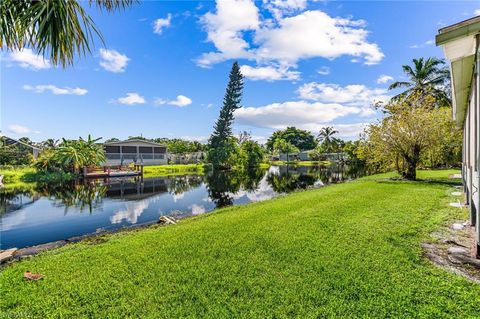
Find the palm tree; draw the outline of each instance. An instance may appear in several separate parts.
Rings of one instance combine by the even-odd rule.
[[[89,134],[87,139],[79,138],[79,140],[63,140],[57,151],[54,154],[53,160],[59,163],[64,167],[71,170],[75,173],[78,173],[81,168],[85,167],[98,165],[105,161],[105,154],[102,148],[102,146],[97,143],[100,138],[94,140]]]
[[[441,102],[450,104],[450,94],[449,90],[450,72],[444,65],[446,63],[442,60],[437,58],[432,57],[427,59],[421,58],[417,59],[413,59],[413,66],[407,65],[402,66],[404,73],[408,76],[408,81],[398,81],[391,84],[389,89],[406,88],[406,90],[392,98],[394,101],[409,97],[414,93],[424,96],[431,94]]]
[[[287,157],[287,162],[289,162],[289,155],[293,153],[299,153],[300,151],[296,146],[289,142],[283,139],[277,139],[275,142],[273,147],[275,151],[277,151],[280,157],[280,153],[285,153]]]
[[[54,65],[61,65],[65,67],[72,64],[75,55],[83,55],[90,52],[93,44],[93,34],[97,35],[103,43],[103,38],[92,19],[86,12],[78,0],[44,0],[40,1],[28,0],[1,0],[0,9],[2,13],[0,20],[0,30],[1,35],[0,46],[12,50],[21,50],[27,47],[31,48],[37,53],[49,58]],[[101,10],[112,11],[125,8],[138,1],[136,0],[88,0],[89,7],[94,5]]]
[[[56,148],[58,145],[59,140],[58,139],[54,139],[50,138],[41,143],[41,145],[43,148],[52,149]]]
[[[332,127],[324,127],[319,131],[318,138],[321,143],[325,143],[326,145],[330,145],[337,139],[333,137],[333,136],[339,132]]]

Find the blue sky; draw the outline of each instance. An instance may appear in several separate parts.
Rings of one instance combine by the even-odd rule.
[[[1,51],[1,133],[14,137],[26,136],[35,141],[51,138],[76,138],[89,134],[106,139],[112,137],[122,138],[141,134],[146,137],[177,137],[206,141],[218,115],[232,62],[238,60],[246,77],[242,110],[237,110],[234,131],[248,130],[261,142],[274,131],[291,125],[317,132],[323,126],[334,125],[345,139],[356,138],[366,124],[375,121],[379,115],[370,107],[373,101],[384,100],[393,94],[386,89],[393,80],[402,80],[401,66],[415,57],[442,56],[442,51],[432,43],[439,28],[480,14],[479,2],[385,1],[339,1],[269,0],[254,2],[246,0],[229,1],[147,1],[126,10],[111,14],[88,8],[106,41],[105,47],[97,40],[92,55],[76,59],[75,65],[66,69],[53,66],[27,49],[20,52]]]

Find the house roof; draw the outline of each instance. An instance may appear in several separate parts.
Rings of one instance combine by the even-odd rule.
[[[41,148],[28,144],[19,140],[14,139],[6,136],[4,135],[0,135],[0,138],[2,138],[6,141],[5,142],[6,145],[19,144],[32,149],[37,150],[41,150]]]
[[[453,106],[454,112],[454,117],[458,127],[462,127],[465,120],[472,84],[474,68],[476,60],[475,56],[478,49],[478,44],[475,37],[480,34],[480,16],[478,16],[440,29],[436,39],[436,44],[444,46],[443,47],[446,58],[450,61]]]
[[[476,34],[480,29],[480,15],[472,18],[462,21],[452,25],[439,29],[439,33],[436,37],[436,45],[442,45],[453,40]]]
[[[153,142],[147,140],[137,139],[131,139],[127,140],[121,141],[116,141],[112,142],[104,143],[104,145],[113,146],[119,146],[124,145],[137,143],[140,144],[146,144],[157,147],[166,147],[166,145]]]

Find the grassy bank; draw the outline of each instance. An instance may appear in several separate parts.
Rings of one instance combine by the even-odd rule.
[[[480,286],[436,267],[422,257],[421,242],[429,239],[431,233],[452,218],[465,218],[466,211],[447,206],[453,189],[447,176],[455,171],[419,172],[419,177],[430,180],[407,182],[389,179],[392,175],[379,175],[347,183],[296,193],[259,203],[227,208],[202,216],[183,220],[180,224],[112,235],[100,244],[77,243],[42,254],[30,260],[13,264],[3,269],[0,278],[0,311],[10,317],[121,318],[155,317],[160,318],[198,317],[217,318],[316,318],[320,317],[365,318],[473,318],[479,316]],[[22,274],[28,270],[45,275],[45,279],[38,282],[23,281]]]
[[[3,182],[5,188],[9,188],[26,187],[30,184],[38,182],[42,182],[46,183],[53,182],[58,182],[60,183],[74,178],[74,175],[70,173],[58,172],[41,172],[37,171],[34,167],[25,166],[23,167],[4,167],[0,168],[0,175],[4,176]]]
[[[279,166],[282,165],[287,165],[306,166],[326,166],[331,164],[331,162],[329,161],[271,161],[271,165]]]
[[[4,176],[3,184],[7,187],[25,186],[26,183],[45,182],[62,182],[76,177],[72,173],[54,172],[42,172],[38,171],[33,167],[25,166],[23,167],[4,167],[0,168],[0,175]],[[205,168],[205,164],[175,164],[173,165],[149,166],[145,166],[144,171],[145,177],[163,176],[172,175],[189,174],[193,173],[198,174],[202,174]]]
[[[173,164],[172,165],[144,166],[144,177],[148,177],[163,176],[171,175],[194,174],[203,174],[206,166],[205,164]]]

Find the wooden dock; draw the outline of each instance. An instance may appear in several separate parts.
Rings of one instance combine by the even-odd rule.
[[[133,171],[130,167],[120,166],[112,167],[114,166],[106,166],[99,168],[84,168],[83,172],[84,178],[95,178],[118,177],[139,176],[143,176],[143,165],[133,165]]]

